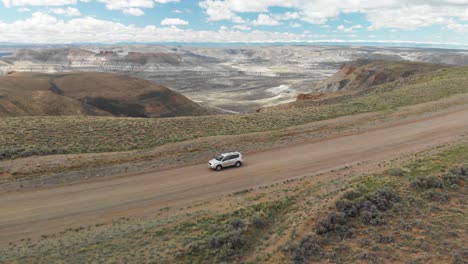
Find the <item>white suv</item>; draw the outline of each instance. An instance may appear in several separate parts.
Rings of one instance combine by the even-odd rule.
[[[236,167],[241,167],[244,162],[244,160],[242,154],[238,152],[228,152],[230,153],[225,153],[220,155],[216,158],[209,161],[208,164],[209,167],[218,171],[221,171],[223,168],[235,166]]]

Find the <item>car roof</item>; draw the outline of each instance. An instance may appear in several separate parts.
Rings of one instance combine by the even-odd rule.
[[[240,152],[229,152],[221,154],[223,156],[231,155],[240,154]]]

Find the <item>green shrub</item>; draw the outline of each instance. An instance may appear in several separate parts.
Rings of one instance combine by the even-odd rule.
[[[463,179],[464,181],[464,177],[458,174],[454,174],[451,173],[444,175],[442,178],[446,186],[455,186],[460,184]]]
[[[332,232],[336,234],[340,238],[344,238],[352,236],[355,230],[354,226],[349,223],[349,219],[344,212],[331,212],[328,216],[321,220],[319,222],[316,226],[315,229],[316,234],[321,235]]]
[[[384,244],[392,243],[394,242],[394,238],[391,236],[386,236],[379,234],[378,233],[375,237],[375,240],[379,243],[386,243]]]
[[[292,253],[290,258],[290,262],[294,264],[299,264],[306,263],[313,259],[321,259],[324,253],[320,240],[312,234],[308,234],[300,241],[298,245],[294,246],[292,249]]]
[[[389,209],[393,206],[394,203],[400,202],[400,198],[399,195],[395,192],[391,190],[383,189],[379,189],[373,193],[369,195],[366,195],[363,200],[359,203],[359,209],[364,211],[365,210],[372,211],[374,205],[378,210],[382,211],[385,211]]]
[[[429,191],[424,193],[423,196],[426,199],[431,201],[442,202],[447,202],[449,199],[449,197],[447,193],[445,192],[439,192],[432,190]]]
[[[239,218],[236,218],[231,221],[231,223],[232,227],[237,230],[238,229],[240,229],[244,227],[245,225],[243,220]]]
[[[419,177],[412,181],[410,185],[413,189],[420,190],[433,189],[437,188],[441,189],[444,188],[444,183],[441,178],[434,176],[430,176],[428,177]]]
[[[350,200],[353,200],[361,196],[361,193],[357,191],[353,190],[349,191],[345,193],[344,192],[343,198]]]
[[[464,165],[462,166],[453,168],[449,170],[449,173],[452,174],[462,176],[468,176],[468,165]]]
[[[338,201],[337,201],[335,205],[337,209],[339,212],[343,212],[346,216],[351,217],[355,217],[359,214],[359,210],[357,205],[353,202],[352,202],[348,200],[342,199]]]
[[[386,224],[386,220],[384,219],[384,215],[379,211],[375,208],[375,209],[361,211],[361,218],[362,222],[369,225],[373,225],[375,226],[380,225],[384,225]]]
[[[264,218],[260,216],[256,215],[252,217],[252,224],[255,228],[260,229],[265,228],[267,224]]]

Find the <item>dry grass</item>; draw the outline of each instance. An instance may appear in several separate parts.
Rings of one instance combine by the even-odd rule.
[[[392,83],[378,87],[375,91],[362,97],[354,98],[348,101],[319,107],[313,107],[272,112],[238,115],[227,115],[157,119],[71,116],[63,117],[34,117],[0,118],[0,130],[2,134],[0,138],[0,159],[5,159],[37,155],[44,155],[64,153],[87,153],[146,149],[162,145],[171,142],[177,142],[202,137],[220,135],[232,135],[275,130],[291,126],[322,120],[361,113],[381,111],[438,100],[452,95],[468,93],[468,67],[459,67],[433,73],[420,77],[416,83]]]
[[[467,263],[468,254],[465,241],[468,237],[466,233],[468,212],[466,208],[468,171],[468,145],[463,145],[423,159],[419,159],[406,165],[400,171],[395,168],[376,175],[366,175],[354,180],[352,191],[348,191],[336,204],[335,208],[319,221],[315,229],[317,236],[304,235],[300,242],[292,240],[288,253],[293,263],[306,263],[312,261],[351,263],[363,261],[370,263],[383,263],[387,261],[402,263]],[[421,171],[435,184],[426,184],[423,189],[419,186]]]

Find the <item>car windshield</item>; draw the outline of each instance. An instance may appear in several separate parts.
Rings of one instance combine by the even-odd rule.
[[[216,159],[218,161],[222,161],[224,157],[223,155],[219,155]]]

